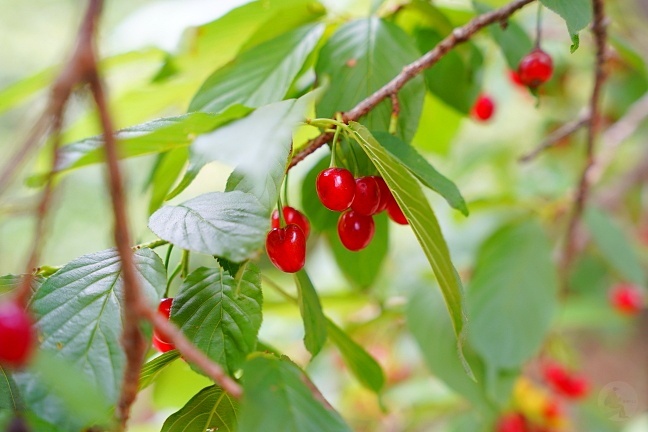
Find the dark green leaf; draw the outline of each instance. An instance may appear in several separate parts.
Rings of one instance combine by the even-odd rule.
[[[325,343],[327,338],[327,322],[323,312],[319,297],[307,273],[303,269],[295,274],[295,280],[298,290],[298,303],[304,325],[305,336],[304,337],[304,343],[306,348],[313,356],[317,355]]]
[[[413,41],[402,29],[391,23],[374,17],[349,22],[339,27],[322,49],[315,69],[320,81],[329,76],[331,91],[325,93],[317,107],[317,114],[321,117],[333,117],[336,112],[349,110],[362,100],[384,85],[400,72],[405,65],[417,59],[420,55]],[[399,92],[400,113],[397,134],[406,142],[410,142],[416,131],[422,108],[425,91],[423,77],[417,77],[404,86]],[[389,126],[391,114],[391,101],[385,100],[362,119],[369,129],[387,131]]]
[[[165,206],[154,213],[149,220],[149,228],[160,238],[166,240],[181,248],[223,257],[231,261],[238,262],[246,260],[264,244],[265,236],[270,224],[267,210],[254,195],[237,191],[231,192],[216,192],[204,194],[176,206]]]
[[[388,220],[386,214],[383,214],[374,216],[375,228],[375,233],[370,245],[360,251],[354,252],[348,250],[341,243],[336,229],[328,230],[327,237],[339,268],[349,281],[360,288],[366,288],[371,286],[379,276],[388,252],[389,241]]]
[[[435,274],[444,297],[456,336],[460,342],[465,320],[464,309],[463,289],[459,278],[451,260],[448,248],[435,215],[420,187],[413,175],[388,152],[379,143],[365,127],[355,122],[351,122],[350,127],[354,132],[356,138],[375,165],[391,190],[394,197],[406,216]]]
[[[202,267],[194,271],[186,278],[174,300],[171,313],[171,319],[193,343],[213,360],[222,365],[227,372],[232,373],[240,368],[247,355],[255,350],[258,332],[262,321],[261,307],[263,299],[260,284],[260,273],[255,264],[247,263],[244,269],[236,279],[220,268],[213,269]]]
[[[23,410],[23,402],[15,383],[9,371],[0,366],[0,412],[7,411],[12,412],[19,412]]]
[[[468,290],[468,306],[470,321],[469,342],[490,367],[513,368],[520,366],[538,351],[549,329],[557,304],[557,273],[551,259],[551,246],[543,229],[534,221],[526,221],[505,226],[493,234],[480,249],[474,274]]]
[[[573,41],[572,52],[578,47],[578,32],[585,28],[592,20],[592,4],[591,0],[541,0],[542,4],[562,17],[566,23],[568,31]]]
[[[219,112],[235,103],[254,108],[282,100],[305,61],[320,39],[324,29],[324,25],[306,25],[261,44],[240,55],[234,62],[219,70],[209,77],[194,97],[189,107],[189,111]]]
[[[350,432],[351,430],[344,422],[337,412],[322,405],[320,401],[316,399],[306,383],[308,379],[298,367],[285,357],[281,358],[260,354],[249,360],[244,367],[244,395],[241,403],[240,420],[237,432],[266,432],[271,431],[294,432]]]
[[[143,366],[140,373],[139,388],[141,390],[151,385],[159,374],[176,359],[180,358],[180,353],[176,350],[171,350],[151,360],[145,364]]]
[[[162,428],[161,432],[194,432],[217,431],[225,431],[230,432],[236,430],[238,403],[235,399],[220,388],[216,386],[211,386],[205,388],[188,401],[186,405],[167,419]]]
[[[622,229],[607,215],[601,211],[595,208],[589,208],[585,213],[584,220],[588,229],[597,248],[600,252],[603,258],[623,279],[642,285],[646,282],[646,277],[644,269],[632,244],[627,238]]]
[[[454,183],[440,173],[424,158],[412,147],[406,144],[396,137],[390,134],[382,132],[374,132],[373,135],[380,144],[394,157],[402,164],[425,186],[436,192],[440,195],[454,208],[460,211],[466,216],[468,216],[468,209],[464,199],[460,192]]]
[[[327,318],[327,326],[328,334],[333,344],[337,346],[345,362],[353,374],[359,381],[362,385],[376,393],[380,392],[384,385],[385,381],[384,373],[381,367],[375,359],[333,322]]]

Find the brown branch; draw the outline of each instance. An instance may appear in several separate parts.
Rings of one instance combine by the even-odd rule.
[[[591,184],[589,178],[589,173],[595,163],[595,143],[599,125],[598,121],[600,104],[601,90],[606,77],[605,69],[607,34],[605,13],[603,0],[592,0],[593,8],[593,22],[592,29],[596,46],[596,59],[594,81],[589,108],[590,117],[594,120],[588,123],[586,147],[586,156],[585,165],[582,171],[576,193],[570,218],[568,222],[565,243],[561,260],[561,267],[563,271],[567,270],[574,258],[576,250],[576,237],[577,229],[585,207]]]
[[[587,113],[579,115],[579,118],[571,122],[565,124],[551,133],[534,149],[528,153],[520,157],[518,161],[525,163],[533,160],[545,151],[558,143],[565,138],[573,134],[590,123],[591,116]]]
[[[534,0],[516,0],[503,7],[478,16],[463,26],[454,29],[451,34],[446,37],[431,50],[417,60],[404,67],[402,71],[388,83],[360,102],[353,108],[342,116],[345,122],[355,121],[366,114],[387,98],[396,93],[412,79],[427,69],[433,66],[451,50],[458,45],[467,41],[476,33],[483,28],[491,24],[504,22],[514,13]],[[324,133],[307,143],[305,147],[295,154],[289,166],[289,170],[317,149],[330,141],[334,135],[330,133]]]

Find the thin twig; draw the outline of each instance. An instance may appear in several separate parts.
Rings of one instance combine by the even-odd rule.
[[[547,136],[537,147],[528,153],[520,157],[519,161],[524,163],[532,161],[546,150],[554,146],[565,138],[573,134],[590,123],[590,117],[589,113],[584,113],[579,116],[579,118],[571,122],[565,124],[560,127]]]
[[[446,37],[431,50],[417,60],[404,67],[402,72],[381,88],[360,102],[349,111],[343,114],[343,118],[346,123],[357,120],[369,112],[385,99],[396,93],[413,78],[434,65],[448,52],[458,45],[467,41],[476,33],[483,28],[494,23],[503,22],[514,13],[534,0],[516,0],[503,7],[478,16],[463,26],[454,29],[451,34]],[[307,145],[294,155],[289,166],[289,170],[296,165],[317,149],[330,141],[334,135],[330,133],[324,133],[307,143]]]
[[[585,165],[581,174],[573,205],[572,211],[568,223],[565,242],[561,262],[561,269],[565,272],[570,266],[574,258],[576,250],[576,232],[586,204],[590,188],[589,173],[595,163],[595,143],[599,125],[599,113],[601,92],[606,76],[605,69],[607,36],[605,12],[603,0],[592,0],[593,8],[593,22],[592,29],[596,46],[596,58],[594,82],[589,109],[591,121],[588,123],[586,147],[586,156]]]

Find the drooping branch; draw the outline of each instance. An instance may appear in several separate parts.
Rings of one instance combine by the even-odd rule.
[[[585,207],[591,185],[590,178],[590,172],[595,163],[595,146],[599,125],[599,115],[602,87],[606,77],[605,69],[607,36],[606,19],[603,0],[592,0],[593,8],[593,19],[592,30],[596,46],[596,57],[594,73],[594,83],[589,105],[589,110],[591,121],[588,122],[586,147],[585,164],[580,176],[578,187],[575,196],[573,206],[568,223],[563,252],[561,259],[561,267],[563,271],[567,270],[574,258],[576,247],[576,232]]]
[[[519,162],[529,162],[533,160],[545,151],[554,146],[562,140],[570,136],[590,123],[591,115],[587,112],[582,114],[575,120],[565,124],[560,127],[547,136],[536,148],[519,158]]]
[[[491,24],[505,22],[510,16],[523,7],[536,0],[516,0],[503,7],[478,16],[463,26],[454,29],[451,34],[446,37],[431,50],[417,60],[404,67],[401,73],[371,95],[360,102],[353,108],[341,115],[346,124],[350,121],[356,121],[376,107],[379,103],[397,93],[411,80],[427,69],[433,66],[449,52],[457,46],[467,41],[477,32]],[[308,142],[306,146],[294,155],[289,166],[289,169],[296,165],[333,138],[333,133],[324,133]]]

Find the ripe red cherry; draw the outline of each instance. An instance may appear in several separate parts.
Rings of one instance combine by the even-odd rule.
[[[358,251],[368,246],[375,232],[375,224],[372,217],[359,214],[353,210],[349,210],[341,215],[338,221],[338,234],[342,244],[349,250],[354,251]]]
[[[323,205],[329,209],[335,211],[343,211],[349,208],[354,198],[356,186],[354,178],[350,171],[342,168],[328,168],[319,173],[316,182],[316,188],[318,196]]]
[[[518,68],[518,74],[521,82],[528,87],[535,88],[549,80],[551,78],[553,71],[553,62],[551,57],[545,52],[538,48],[533,50],[522,59]]]
[[[523,82],[521,80],[519,75],[517,71],[511,70],[509,72],[509,77],[510,81],[518,86],[524,86]]]
[[[283,228],[273,228],[268,234],[266,240],[266,250],[269,258],[274,265],[279,269],[288,273],[294,273],[302,269],[305,265],[306,243],[304,232],[300,227],[294,224],[290,224]]]
[[[644,303],[643,294],[640,288],[628,283],[621,283],[614,286],[610,292],[610,301],[615,310],[622,314],[629,315],[635,315],[639,313],[643,307]]]
[[[290,224],[294,224],[300,227],[304,233],[305,238],[308,238],[310,233],[310,226],[309,222],[307,218],[304,214],[290,206],[283,206],[283,212],[284,218],[286,225]],[[279,212],[275,209],[272,214],[272,228],[280,228]]]
[[[474,119],[481,121],[486,121],[490,119],[493,115],[495,110],[495,105],[493,99],[488,95],[480,95],[476,101],[472,109],[472,115]]]
[[[496,426],[496,432],[526,432],[528,431],[526,422],[525,417],[518,413],[510,413],[502,416],[499,419]]]
[[[355,180],[356,187],[355,194],[351,207],[352,210],[361,215],[370,216],[378,212],[381,202],[381,194],[380,187],[375,177],[362,177]]]
[[[387,206],[390,199],[393,199],[392,194],[384,179],[378,176],[372,177],[375,179],[379,187],[380,191],[380,203],[375,213],[379,213],[387,209]]]
[[[156,349],[161,352],[166,352],[175,349],[175,346],[169,341],[155,328],[153,338],[153,344]],[[158,308],[158,314],[162,316],[168,320],[170,317],[173,298],[165,298],[160,301]]]
[[[586,396],[589,391],[589,383],[585,377],[571,374],[561,365],[552,363],[544,366],[543,374],[546,381],[554,391],[566,397],[573,399],[580,399]]]
[[[409,223],[405,216],[400,207],[392,195],[387,204],[387,212],[390,219],[395,222],[402,225],[406,225]]]
[[[15,301],[7,301],[0,304],[0,364],[12,368],[20,368],[26,365],[30,357],[35,345],[35,333],[33,329],[32,322],[28,312]]]

